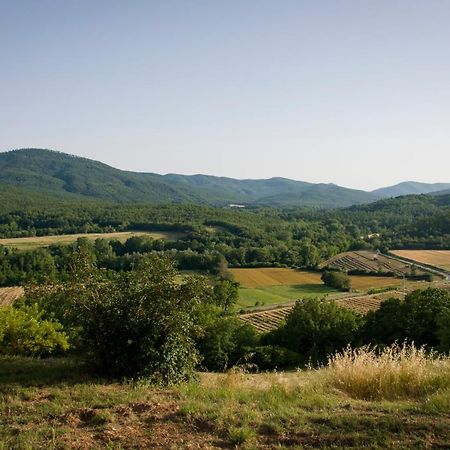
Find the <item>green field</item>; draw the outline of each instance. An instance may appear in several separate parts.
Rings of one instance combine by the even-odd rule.
[[[312,284],[301,284],[299,285],[287,285],[265,286],[257,288],[241,288],[239,291],[239,299],[237,303],[238,307],[248,307],[270,305],[282,303],[300,298],[322,296],[329,294],[335,294],[340,291],[324,285]]]
[[[154,239],[178,239],[183,234],[172,232],[154,232],[132,231],[127,231],[125,232],[97,233],[86,233],[46,236],[40,236],[17,238],[4,238],[0,239],[0,245],[21,250],[34,250],[32,249],[47,247],[53,244],[62,244],[64,245],[73,243],[79,238],[86,238],[92,240],[99,239],[112,239],[124,242],[128,239],[135,236],[147,236]]]

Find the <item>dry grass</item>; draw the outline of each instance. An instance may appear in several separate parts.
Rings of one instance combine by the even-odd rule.
[[[116,239],[122,242],[133,236],[141,236],[145,235],[154,239],[176,239],[180,237],[181,233],[163,232],[145,232],[131,231],[129,232],[95,233],[86,233],[65,235],[43,236],[16,238],[6,238],[0,239],[0,245],[1,245],[22,250],[29,250],[42,247],[47,247],[53,244],[69,244],[76,241],[79,238],[86,238],[94,240],[98,238],[107,239]]]
[[[409,346],[404,344],[403,346],[394,345],[378,352],[376,348],[364,347],[354,350],[350,348],[336,355],[331,358],[327,369],[330,380],[335,387],[355,398],[366,400],[376,400],[419,399],[450,386],[450,358],[427,354],[423,348],[417,348],[413,345]]]
[[[246,374],[239,370],[223,374],[199,374],[199,381],[168,389],[156,388],[140,383],[127,384],[98,379],[89,374],[83,366],[71,359],[36,360],[28,358],[0,358],[0,448],[117,449],[193,449],[232,448],[262,449],[287,448],[450,448],[450,390],[443,389],[426,398],[411,398],[392,401],[365,401],[353,398],[329,383],[330,368],[282,373]]]
[[[450,271],[450,250],[396,250],[390,252],[397,256],[405,258],[422,263],[431,265],[445,270]]]
[[[24,289],[21,287],[8,287],[4,288],[0,288],[0,307],[3,306],[7,306],[13,303],[13,302],[24,294]]]

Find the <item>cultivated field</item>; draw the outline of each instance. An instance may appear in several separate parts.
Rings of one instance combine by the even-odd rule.
[[[351,252],[345,252],[337,255],[322,263],[320,268],[327,268],[348,271],[358,271],[384,273],[393,273],[398,276],[402,276],[411,272],[411,264],[405,263],[388,258],[386,256],[376,253],[368,251],[353,251]],[[422,274],[425,272],[417,270],[416,274]]]
[[[239,314],[239,318],[243,321],[252,325],[260,333],[266,332],[277,327],[287,316],[293,308],[293,304],[276,308]],[[378,309],[381,302],[392,297],[403,298],[404,294],[399,291],[391,291],[380,294],[368,295],[347,295],[343,297],[335,299],[336,303],[341,306],[361,314],[365,314],[369,311]]]
[[[236,281],[240,283],[243,287],[250,288],[266,286],[287,285],[318,284],[322,284],[321,278],[321,273],[315,272],[310,272],[284,268],[261,268],[241,269],[229,269]]]
[[[22,287],[7,287],[3,288],[0,288],[0,307],[2,306],[6,306],[11,304],[17,299],[23,295],[24,291]]]
[[[390,252],[397,256],[422,263],[437,267],[445,270],[450,272],[450,250],[395,250]]]
[[[79,238],[87,238],[93,240],[98,238],[105,239],[114,239],[123,242],[134,236],[141,236],[145,235],[154,239],[178,239],[183,234],[172,232],[146,232],[130,231],[128,232],[96,233],[87,233],[63,235],[29,237],[17,238],[0,238],[0,245],[18,249],[19,250],[30,250],[42,247],[47,247],[53,244],[69,244],[74,242]]]
[[[302,284],[300,285],[286,285],[264,286],[257,288],[241,288],[239,292],[239,297],[238,306],[243,307],[249,307],[275,304],[287,302],[300,298],[313,297],[322,297],[329,294],[336,294],[338,291],[323,284]]]
[[[349,295],[324,285],[321,279],[321,273],[282,268],[252,268],[250,269],[229,269],[234,277],[242,286],[239,293],[238,307],[248,307],[280,304],[295,300],[301,297],[321,297],[325,295],[331,295],[334,299]],[[403,281],[399,278],[359,275],[351,276],[352,284],[352,289],[359,291],[366,291],[374,288],[397,287],[402,285]]]

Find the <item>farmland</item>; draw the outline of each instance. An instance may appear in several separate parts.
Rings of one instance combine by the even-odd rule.
[[[421,263],[429,265],[446,270],[446,271],[450,271],[450,250],[395,250],[390,252],[397,256]]]
[[[254,268],[250,269],[229,269],[236,281],[246,288],[252,288],[265,286],[288,285],[317,284],[321,284],[321,274],[318,272],[309,272],[292,269],[278,268]]]
[[[22,287],[7,287],[5,288],[0,288],[0,307],[2,306],[6,306],[12,304],[15,300],[21,296],[22,296],[24,291]]]
[[[21,250],[32,250],[38,248],[47,247],[54,244],[69,244],[74,242],[79,238],[86,238],[92,240],[100,238],[103,239],[113,239],[123,242],[132,237],[137,236],[147,236],[154,239],[176,239],[180,237],[181,233],[167,232],[150,232],[129,231],[125,232],[97,233],[84,233],[48,236],[41,236],[17,238],[4,238],[0,239],[0,245]]]
[[[328,268],[337,270],[373,273],[391,273],[400,276],[411,274],[411,264],[394,260],[378,253],[367,251],[352,251],[338,254],[321,264],[321,268]],[[423,273],[422,271],[416,271],[417,275]]]
[[[288,302],[301,297],[321,297],[332,293],[336,294],[338,291],[322,284],[301,284],[297,285],[285,285],[265,286],[258,288],[240,288],[238,306],[243,307],[249,307],[275,304]]]
[[[330,294],[334,299],[349,295],[324,285],[321,279],[321,273],[281,268],[253,268],[251,269],[229,269],[233,276],[241,285],[238,307],[248,307],[280,304],[295,300],[301,297],[319,297]],[[352,288],[358,291],[364,291],[375,288],[397,287],[403,283],[399,278],[362,275],[351,276]]]
[[[293,308],[293,304],[264,310],[247,312],[240,314],[239,318],[243,321],[252,325],[258,332],[262,333],[267,332],[275,328],[286,318]],[[377,309],[382,301],[392,297],[403,298],[404,294],[399,291],[390,291],[385,293],[370,295],[354,295],[344,294],[343,297],[334,299],[337,304],[360,314],[364,314],[371,310]]]

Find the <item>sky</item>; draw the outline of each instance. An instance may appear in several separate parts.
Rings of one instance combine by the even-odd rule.
[[[240,178],[268,178],[277,176],[313,182],[333,183],[359,189],[373,189],[403,181],[450,182],[450,1],[446,0],[159,0],[0,0],[0,151],[29,147],[49,148],[98,160],[118,168],[144,172],[193,174],[199,173]]]

